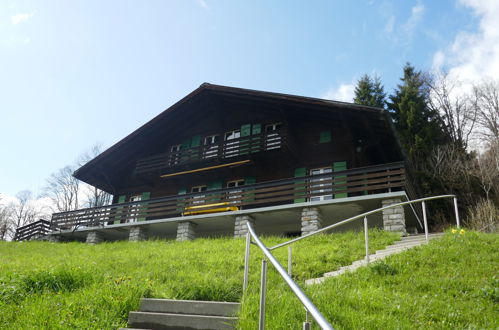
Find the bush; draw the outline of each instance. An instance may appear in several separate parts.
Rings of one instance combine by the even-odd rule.
[[[468,219],[467,224],[471,229],[484,232],[497,232],[499,229],[499,210],[495,204],[490,200],[485,200],[483,199],[478,202],[468,210]]]

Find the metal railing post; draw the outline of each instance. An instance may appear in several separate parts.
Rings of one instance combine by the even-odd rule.
[[[458,209],[457,199],[458,198],[454,197],[454,205],[456,221],[457,228],[460,228],[460,221]]]
[[[245,255],[244,275],[243,284],[243,291],[245,291],[248,285],[249,272],[250,254],[251,236],[249,232],[249,230],[246,235]]]
[[[426,211],[425,201],[422,201],[423,218],[425,233],[425,237],[427,244],[429,241],[428,231],[428,227]]]
[[[264,257],[264,259],[262,259],[261,278],[260,295],[260,300],[259,321],[259,330],[263,330],[265,329],[265,325],[266,293],[267,269],[267,261]]]
[[[308,317],[308,311],[305,307],[306,317],[305,323],[304,321],[303,323],[303,330],[311,330],[311,322],[309,322]]]
[[[288,275],[291,276],[292,274],[292,246],[290,245],[288,245]]]
[[[366,262],[368,265],[370,261],[369,258],[369,247],[368,230],[368,224],[367,217],[364,217],[364,223],[365,241]]]

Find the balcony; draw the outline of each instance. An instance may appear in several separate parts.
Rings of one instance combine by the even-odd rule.
[[[187,219],[192,216],[214,213],[225,213],[240,210],[249,210],[259,208],[320,201],[324,203],[342,198],[380,194],[395,191],[404,191],[411,196],[412,188],[406,178],[404,164],[400,162],[352,169],[330,173],[277,180],[248,185],[240,187],[214,190],[197,193],[169,196],[146,200],[78,210],[53,214],[51,224],[51,230],[76,230],[89,227],[109,227],[117,224],[132,223],[142,224],[149,221],[180,217]]]
[[[42,219],[39,220],[32,223],[18,228],[16,231],[14,239],[16,241],[20,241],[29,240],[33,238],[39,238],[43,237],[49,233],[50,227],[50,222]]]
[[[152,172],[160,172],[185,165],[203,162],[217,162],[248,155],[275,150],[282,150],[287,147],[286,130],[282,128],[269,132],[265,132],[223,141],[218,143],[203,145],[182,149],[178,146],[178,150],[173,148],[168,152],[155,155],[138,160],[135,169],[135,174],[142,174]]]

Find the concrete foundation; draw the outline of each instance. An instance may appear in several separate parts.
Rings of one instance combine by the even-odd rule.
[[[406,228],[405,215],[403,206],[398,206],[393,208],[387,209],[383,211],[383,228],[387,231],[400,232],[405,235],[406,233]],[[401,199],[387,199],[382,201],[382,207],[385,207],[394,204],[402,202]]]
[[[322,228],[322,220],[320,210],[316,207],[307,207],[302,209],[301,218],[301,234],[302,236],[318,230],[318,229]]]
[[[178,223],[176,240],[179,241],[194,240],[196,235],[195,229],[198,225],[194,223],[189,221],[184,221],[186,222],[180,222]]]
[[[91,244],[96,244],[100,243],[104,240],[103,235],[101,232],[95,231],[91,231],[87,233],[86,239],[86,243]]]
[[[236,216],[235,220],[234,235],[235,238],[240,237],[245,237],[248,231],[247,229],[246,222],[250,222],[253,226],[255,222],[254,218],[249,215],[242,215],[240,216]]]
[[[129,237],[129,241],[131,242],[135,242],[147,240],[148,236],[147,231],[143,226],[135,226],[130,228]]]

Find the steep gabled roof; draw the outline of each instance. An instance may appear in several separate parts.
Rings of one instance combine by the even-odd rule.
[[[141,138],[149,131],[161,124],[167,122],[169,118],[177,112],[187,103],[193,101],[206,95],[211,95],[221,97],[233,97],[255,99],[265,102],[302,106],[313,107],[323,111],[342,109],[352,111],[363,112],[367,114],[375,115],[383,120],[390,121],[390,120],[385,110],[378,108],[350,103],[309,97],[278,93],[239,88],[203,83],[196,89],[149,121],[84,165],[73,173],[75,177],[90,184],[112,193],[112,189],[108,186],[102,184],[102,181],[106,181],[106,169],[113,166],[112,162],[118,163],[121,156],[131,152],[130,145],[140,145]]]

